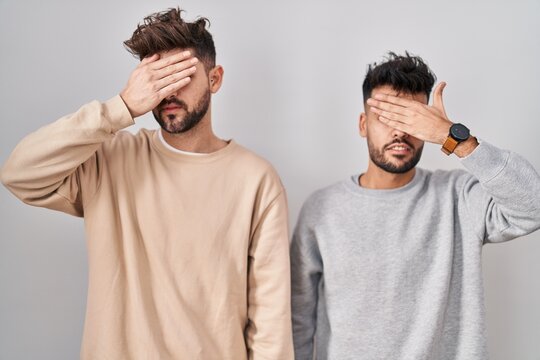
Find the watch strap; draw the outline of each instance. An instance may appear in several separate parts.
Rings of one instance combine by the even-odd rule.
[[[450,136],[448,136],[446,140],[443,144],[441,148],[442,151],[447,155],[448,155],[452,154],[459,143],[457,140]]]

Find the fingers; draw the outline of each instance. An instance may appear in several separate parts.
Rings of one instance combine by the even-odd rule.
[[[189,51],[181,51],[183,52],[174,53],[161,58],[153,63],[151,67],[154,70],[158,70],[168,66],[174,64],[181,62],[192,57],[191,52]]]
[[[386,111],[376,107],[372,106],[371,111],[375,113],[380,116],[378,117],[383,117],[390,120],[402,123],[407,123],[407,119],[408,119],[407,115],[403,115],[399,113],[390,111]],[[400,107],[404,110],[406,108]]]
[[[371,98],[367,100],[367,104],[371,106],[371,110],[379,109],[398,114],[407,115],[409,113],[406,107],[398,105],[395,105],[387,102],[379,101]]]
[[[198,62],[198,58],[190,58],[164,67],[158,70],[154,70],[154,72],[156,79],[161,79],[176,73],[178,73],[192,67],[195,70],[195,66]]]
[[[162,78],[155,83],[156,87],[154,87],[158,90],[162,89],[170,85],[183,79],[183,78],[187,78],[194,74],[196,70],[196,69],[195,65],[191,67],[178,72],[175,72],[167,76]]]
[[[443,95],[443,91],[446,86],[446,82],[442,82],[437,85],[437,86],[434,91],[433,103],[433,107],[434,107],[441,111],[446,115],[445,108],[444,110]]]
[[[417,101],[401,97],[394,96],[389,94],[377,93],[378,94],[373,94],[372,98],[380,101],[390,103],[404,107],[411,107],[417,103],[419,103]]]
[[[381,109],[408,117],[412,117],[416,114],[429,115],[430,113],[430,107],[416,100],[385,94],[379,93],[373,95],[373,98],[368,99],[367,103],[373,107],[374,106]]]
[[[384,109],[384,110],[398,113],[407,116],[412,116],[414,112],[422,114],[429,114],[429,107],[426,105],[416,100],[385,94],[379,93],[373,95],[373,98],[368,99],[367,103],[373,106]]]
[[[410,126],[404,123],[388,118],[384,116],[379,116],[378,119],[383,123],[393,128],[405,133],[410,134],[411,134],[411,130],[412,130]]]
[[[371,106],[370,110],[378,115],[391,120],[400,122],[408,125],[416,120],[413,120],[419,116],[430,116],[429,109],[426,105],[414,100],[405,99],[389,95],[381,94],[376,94],[375,97],[387,99],[388,102],[371,98],[367,100],[367,104]],[[401,103],[403,105],[396,105],[397,102]],[[407,101],[400,101],[405,100]]]
[[[168,85],[164,87],[158,91],[158,96],[160,100],[160,101],[165,98],[166,98],[172,94],[173,94],[190,83],[191,79],[190,77],[184,77],[179,80]]]

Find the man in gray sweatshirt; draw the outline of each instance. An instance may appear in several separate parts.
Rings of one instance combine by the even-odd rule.
[[[436,87],[432,106],[426,105],[436,78],[420,57],[390,53],[386,61],[369,67],[363,86],[365,111],[360,118],[360,134],[367,139],[370,158],[367,171],[316,192],[304,204],[293,238],[291,249],[293,321],[296,360],[327,359],[412,360],[431,359],[474,360],[488,358],[486,342],[481,267],[481,252],[483,244],[504,242],[540,229],[540,177],[533,167],[519,155],[493,146],[472,136],[464,125],[453,123],[445,113],[442,97],[444,82]],[[432,171],[416,168],[425,141],[441,145],[441,156],[455,154],[466,170]]]

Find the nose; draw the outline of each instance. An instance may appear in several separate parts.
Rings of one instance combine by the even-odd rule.
[[[169,100],[177,97],[177,92],[176,92],[174,93],[173,93],[166,97],[167,100]]]
[[[405,138],[409,136],[408,134],[404,132],[397,129],[392,129],[392,138]]]
[[[179,98],[181,94],[182,90],[183,89],[178,89],[178,90],[172,93],[168,96],[165,98],[168,100],[174,98]]]

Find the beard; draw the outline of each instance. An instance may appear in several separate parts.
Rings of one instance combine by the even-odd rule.
[[[418,163],[421,157],[423,149],[423,144],[417,149],[414,148],[412,144],[403,138],[399,138],[384,146],[380,150],[375,148],[375,147],[368,138],[368,147],[370,158],[375,165],[385,171],[395,174],[403,174],[414,168]],[[391,160],[387,158],[385,149],[393,143],[403,143],[408,145],[412,152],[412,157],[408,161],[398,164],[394,164]],[[406,156],[402,155],[391,155],[400,160],[405,159]]]
[[[154,117],[161,127],[162,129],[171,134],[175,134],[184,133],[194,128],[202,119],[206,114],[210,105],[211,94],[209,90],[207,90],[194,107],[193,111],[188,111],[188,107],[185,102],[176,98],[164,99],[152,113]],[[164,116],[164,107],[173,104],[178,106],[180,110],[184,110],[186,115],[182,118],[177,114],[170,113]]]

